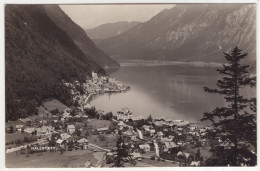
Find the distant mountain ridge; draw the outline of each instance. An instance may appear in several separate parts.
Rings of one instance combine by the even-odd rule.
[[[84,29],[87,34],[90,38],[94,40],[107,39],[107,38],[115,36],[123,33],[131,29],[137,25],[141,23],[142,22],[130,22],[122,21],[120,22],[112,23],[108,23],[100,25],[96,27],[88,29]]]
[[[225,62],[223,55],[223,52],[228,52],[236,46],[249,53],[250,62],[255,65],[256,53],[256,6],[253,4],[178,4],[171,9],[167,9],[161,12],[146,22],[142,23],[122,34],[100,41],[97,45],[112,57],[118,61],[141,60],[176,61],[192,61],[215,62]]]
[[[109,67],[117,67],[119,66],[117,62],[111,58],[101,50],[97,48],[95,44],[86,34],[82,28],[75,23],[69,18],[65,12],[63,12],[61,8],[57,5],[44,5],[44,7],[48,15],[55,23],[58,26],[67,33],[74,42],[82,51],[85,55],[90,56],[91,56],[92,60],[104,68],[104,67],[108,66]]]

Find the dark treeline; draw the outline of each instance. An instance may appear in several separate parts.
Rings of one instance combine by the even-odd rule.
[[[44,8],[40,5],[7,5],[5,8],[5,69],[6,73],[5,77],[6,95],[6,120],[16,120],[17,118],[29,116],[35,113],[35,107],[39,105],[44,99],[51,98],[56,98],[70,107],[72,104],[71,98],[69,94],[69,90],[63,87],[62,80],[70,82],[76,80],[83,82],[92,70],[104,75],[106,72],[82,52],[74,43],[67,34],[56,25],[48,16]]]
[[[256,98],[254,97],[248,97],[242,96],[241,89],[247,87],[254,88],[256,85],[256,76],[251,74],[248,69],[249,65],[242,64],[242,61],[247,57],[248,53],[244,53],[236,46],[229,55],[229,53],[224,53],[227,63],[217,70],[222,77],[221,79],[217,80],[217,88],[213,88],[204,87],[205,92],[221,95],[223,96],[227,104],[226,106],[216,107],[213,111],[204,113],[203,116],[202,121],[208,120],[212,122],[212,125],[215,130],[210,132],[210,138],[213,142],[218,137],[222,138],[227,141],[231,141],[232,145],[228,146],[223,144],[212,146],[213,155],[206,161],[206,165],[213,166],[239,166],[243,165],[250,166],[255,166],[257,161],[256,148]]]

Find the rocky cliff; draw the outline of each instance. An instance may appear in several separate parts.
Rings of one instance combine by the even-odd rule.
[[[115,59],[120,61],[140,59],[144,60],[187,61],[221,62],[224,62],[223,52],[227,52],[236,46],[249,53],[250,62],[255,62],[256,56],[256,6],[252,4],[179,4],[171,9],[166,9],[146,22],[140,24],[126,32],[117,36],[112,37],[98,43],[98,46],[110,55]]]

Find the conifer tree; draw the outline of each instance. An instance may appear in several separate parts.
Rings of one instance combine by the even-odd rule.
[[[207,161],[206,165],[221,165],[223,166],[228,165],[237,166],[243,164],[252,165],[256,165],[256,154],[254,154],[248,149],[254,147],[256,150],[256,98],[252,98],[244,97],[241,93],[241,89],[245,89],[243,88],[248,87],[254,88],[256,84],[256,77],[251,75],[248,70],[249,65],[245,65],[241,64],[241,60],[247,56],[247,53],[242,53],[242,50],[236,47],[230,54],[224,53],[227,62],[222,68],[217,70],[223,77],[217,81],[217,89],[212,89],[207,87],[203,87],[206,92],[218,94],[223,96],[225,100],[227,105],[221,107],[217,107],[211,112],[206,112],[201,120],[204,121],[208,120],[212,122],[212,126],[214,127],[214,133],[215,137],[221,137],[229,140],[233,142],[234,146],[230,149],[223,149],[223,147],[216,145],[213,149],[213,156]]]
[[[197,161],[199,161],[201,157],[200,150],[200,148],[198,148],[195,159]]]
[[[123,158],[126,157],[128,157],[128,151],[123,139],[121,135],[120,135],[117,141],[117,149],[116,151],[117,153],[114,159],[114,163],[113,167],[124,167],[124,162]]]
[[[146,120],[145,119],[145,124],[150,124],[153,120],[152,116],[150,114]]]

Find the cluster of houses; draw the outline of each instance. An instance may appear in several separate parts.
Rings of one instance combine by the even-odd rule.
[[[130,86],[127,86],[122,83],[114,78],[111,78],[107,76],[98,76],[93,70],[92,73],[92,78],[90,79],[85,80],[85,82],[81,84],[78,80],[73,83],[65,83],[64,81],[64,85],[70,88],[71,94],[73,97],[73,101],[78,103],[76,107],[79,111],[83,111],[85,109],[90,109],[91,105],[89,104],[90,98],[94,95],[106,93],[121,92],[125,92],[130,89]],[[101,114],[103,114],[102,112],[101,110]]]
[[[130,155],[137,160],[141,160],[145,156],[154,156],[158,158],[163,158],[165,153],[174,153],[176,157],[182,157],[189,158],[190,154],[187,152],[182,150],[182,147],[193,145],[199,142],[201,146],[207,146],[207,130],[212,129],[211,127],[199,128],[198,124],[193,124],[186,121],[161,118],[152,119],[146,122],[143,116],[136,116],[127,108],[123,108],[117,112],[112,122],[116,123],[116,129],[113,130],[113,133],[117,134],[121,133],[129,150]],[[75,82],[75,84],[68,83],[64,83],[66,86],[71,87],[71,92],[75,101],[78,100],[79,106],[71,108],[65,107],[58,109],[57,114],[48,110],[43,106],[40,110],[46,110],[46,114],[49,111],[48,116],[37,120],[32,120],[29,118],[19,120],[23,123],[15,125],[15,130],[21,132],[25,132],[42,138],[43,137],[55,142],[52,145],[40,144],[45,147],[38,146],[39,144],[30,146],[34,150],[45,148],[51,150],[58,148],[66,148],[73,141],[73,148],[87,149],[89,144],[86,136],[80,136],[76,139],[74,138],[77,131],[83,132],[83,128],[77,128],[73,122],[67,122],[70,120],[81,122],[88,120],[88,116],[83,113],[84,108],[92,108],[88,103],[88,100],[92,94],[102,93],[116,91],[126,91],[128,87],[112,78],[103,76],[99,77],[93,71],[92,75],[92,79],[87,80],[86,83],[80,84],[79,82]],[[95,129],[100,134],[108,133],[109,128],[107,127]],[[82,94],[75,88],[81,85],[85,93]],[[199,161],[191,161],[190,164],[195,166],[199,165]],[[107,153],[107,157],[115,155],[115,151]]]
[[[176,151],[176,156],[184,156],[189,157],[190,154],[181,150],[184,146],[194,144],[194,137],[197,137],[197,141],[201,142],[202,146],[207,144],[206,132],[210,127],[201,128],[199,129],[197,125],[185,121],[160,118],[154,119],[148,122],[143,122],[143,124],[136,127],[136,123],[146,120],[141,116],[134,116],[128,108],[124,108],[117,112],[116,117],[112,122],[116,123],[116,129],[113,130],[113,133],[117,134],[121,133],[129,150],[129,152],[133,159],[140,160],[145,156],[154,156],[163,158],[163,153],[172,153],[172,151]],[[36,126],[36,121],[31,120],[28,118],[19,120],[24,124],[15,125],[15,128],[19,131],[35,135],[42,138],[46,138],[55,142],[54,145],[49,146],[48,141],[44,141],[43,144],[31,145],[31,150],[42,150],[42,148],[46,148],[47,150],[56,150],[62,148],[68,149],[69,143],[73,142],[73,148],[84,149],[88,149],[89,143],[86,136],[82,136],[75,139],[76,130],[83,131],[82,128],[77,128],[73,122],[67,123],[70,118],[79,119],[75,121],[81,122],[84,120],[88,120],[88,116],[78,112],[72,116],[72,108],[66,108],[57,114],[54,114],[48,119],[37,120],[42,124]],[[98,134],[107,134],[109,129],[107,126],[103,128],[99,128],[95,130]],[[66,128],[63,125],[67,122]],[[113,151],[107,155],[113,154]],[[193,161],[193,164],[197,162],[199,161]]]
[[[43,137],[51,135],[53,133],[54,129],[52,126],[48,125],[47,121],[46,120],[34,121],[29,118],[25,118],[27,119],[19,119],[14,126],[12,125],[14,128],[14,132],[27,133],[32,134],[39,137]],[[7,127],[7,130],[10,130],[10,127]]]
[[[125,85],[119,81],[114,78],[111,78],[107,76],[98,76],[93,70],[92,73],[92,78],[85,81],[86,82],[81,84],[77,81],[74,82],[76,83],[64,83],[64,85],[71,88],[71,93],[76,99],[80,94],[78,90],[77,91],[77,86],[82,86],[83,91],[84,89],[85,94],[99,94],[113,92],[123,92],[127,91],[130,87]]]
[[[175,152],[176,157],[183,156],[189,158],[190,153],[182,151],[182,147],[188,146],[200,142],[201,147],[207,145],[207,140],[206,136],[207,130],[212,129],[209,127],[201,128],[197,125],[181,120],[175,120],[164,118],[159,118],[153,119],[148,122],[141,122],[145,120],[143,116],[134,116],[128,108],[122,108],[116,115],[112,122],[115,122],[117,126],[112,132],[116,134],[122,133],[129,149],[129,152],[135,160],[142,160],[143,156],[147,154],[151,156],[155,156],[159,158],[163,158],[163,153],[170,153]],[[88,120],[88,116],[83,114],[82,110],[76,110],[77,112],[72,115],[72,111],[74,109],[66,107],[57,114],[52,114],[49,119],[42,119],[37,121],[40,125],[35,123],[36,121],[31,120],[28,118],[20,120],[25,124],[20,124],[15,127],[17,131],[30,133],[40,137],[46,137],[55,142],[55,148],[66,148],[70,142],[73,142],[73,148],[88,149],[88,141],[86,137],[82,137],[74,138],[77,128],[73,122],[68,124],[64,127],[68,120],[73,119],[80,122]],[[95,130],[98,134],[105,134],[109,132],[108,126],[103,128],[99,128]],[[42,146],[31,146],[33,150],[41,150]],[[44,142],[43,147],[49,149],[46,146],[46,142]],[[78,130],[82,132],[82,128],[78,129]],[[195,163],[199,161],[191,161]]]
[[[114,120],[117,122],[118,130],[115,130],[116,132],[121,131],[123,136],[125,140],[127,140],[126,144],[129,148],[132,155],[139,160],[141,160],[143,155],[147,156],[146,153],[153,155],[157,157],[163,158],[163,153],[173,153],[178,158],[190,158],[191,154],[182,150],[185,146],[189,146],[200,147],[208,145],[207,135],[207,131],[213,129],[210,127],[206,127],[202,128],[201,124],[191,123],[181,120],[176,120],[165,118],[157,118],[152,120],[148,122],[142,122],[141,126],[140,128],[140,123],[138,129],[136,126],[138,122],[144,121],[144,118],[141,116],[134,116],[131,111],[127,108],[123,108],[122,110],[118,111],[116,116],[117,120]],[[199,166],[201,161],[194,161],[190,160],[190,165],[195,166]]]

